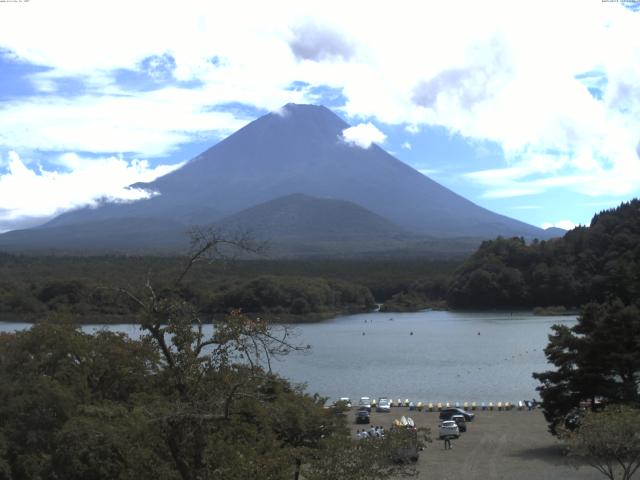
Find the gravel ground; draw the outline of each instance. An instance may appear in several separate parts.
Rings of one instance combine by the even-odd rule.
[[[433,441],[421,453],[417,466],[420,479],[455,480],[459,479],[472,480],[504,479],[531,480],[547,480],[600,479],[604,477],[591,467],[583,465],[576,468],[561,454],[560,445],[547,431],[547,425],[540,410],[528,411],[476,411],[476,418],[467,424],[468,430],[457,440],[452,440],[453,450],[444,450],[443,442],[437,439],[438,412],[409,412],[407,408],[392,408],[391,413],[371,413],[371,424],[389,428],[393,420],[404,415],[412,417],[418,426],[430,428]],[[355,409],[351,412],[352,432],[369,425],[355,425],[354,420]]]

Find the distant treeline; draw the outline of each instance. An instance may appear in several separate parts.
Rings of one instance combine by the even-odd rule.
[[[600,302],[615,296],[627,305],[640,298],[640,201],[635,200],[594,216],[590,227],[578,227],[561,238],[527,244],[522,238],[500,238],[482,243],[478,251],[463,263],[452,260],[414,259],[250,260],[203,262],[192,269],[190,279],[181,286],[181,296],[195,303],[205,315],[225,314],[231,309],[240,308],[249,313],[270,315],[275,319],[288,321],[311,320],[341,313],[368,311],[377,303],[384,303],[383,310],[410,311],[428,307],[471,308],[475,309],[557,307],[576,308],[591,301]],[[168,288],[184,266],[185,257],[104,256],[100,257],[32,256],[0,254],[0,318],[37,318],[53,315],[72,315],[83,321],[135,321],[136,303],[122,292],[145,284],[149,278],[157,289]]]
[[[293,321],[319,318],[339,313],[369,311],[376,304],[401,297],[422,284],[429,297],[442,298],[450,275],[459,266],[459,262],[420,260],[411,261],[305,260],[242,260],[244,261],[200,263],[192,270],[190,279],[181,288],[181,295],[196,304],[204,315],[220,315],[239,307],[246,312],[269,315],[277,319]],[[185,259],[178,257],[138,257],[116,256],[89,257],[28,256],[0,254],[0,315],[6,319],[36,319],[53,315],[72,316],[81,321],[134,321],[138,312],[136,303],[122,291],[135,289],[151,279],[156,289],[172,288],[171,282],[184,266]],[[423,305],[418,302],[412,307],[417,308]]]
[[[525,244],[523,239],[513,238],[509,239],[501,238],[483,243],[477,252],[460,267],[451,281],[447,295],[448,304],[455,308],[501,308],[562,306],[577,307],[590,302],[602,302],[609,298],[617,297],[625,304],[635,303],[640,297],[640,201],[634,200],[615,209],[605,211],[593,217],[590,227],[579,227],[569,232],[562,238]]]

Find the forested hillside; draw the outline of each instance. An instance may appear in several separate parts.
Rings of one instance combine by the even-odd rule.
[[[452,261],[420,260],[378,260],[360,261],[338,260],[263,260],[224,262],[205,262],[195,265],[181,289],[183,295],[193,301],[204,315],[221,315],[237,307],[248,313],[267,314],[272,321],[307,321],[341,313],[372,310],[374,302],[384,302],[394,295],[407,290],[418,280],[430,279],[437,284],[441,299],[449,277],[460,263]],[[171,286],[171,280],[184,265],[185,259],[181,257],[138,257],[116,256],[86,257],[27,256],[0,254],[0,318],[12,320],[37,320],[50,316],[70,316],[80,322],[111,322],[134,321],[139,309],[120,289],[144,283],[148,277],[159,288]]]
[[[601,302],[610,297],[617,297],[626,304],[636,302],[640,296],[640,201],[635,199],[614,209],[602,212],[594,217],[589,227],[579,227],[569,232],[562,238],[545,241],[536,241],[528,245],[520,238],[501,238],[483,243],[477,252],[458,269],[450,283],[447,295],[448,304],[455,308],[501,308],[561,306],[576,307],[592,301]]]

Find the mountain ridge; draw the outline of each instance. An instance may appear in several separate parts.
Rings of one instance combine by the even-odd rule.
[[[482,208],[430,179],[374,144],[366,149],[346,143],[341,134],[350,125],[323,106],[287,104],[279,112],[265,115],[250,123],[194,158],[178,169],[149,183],[138,183],[131,186],[153,192],[152,198],[128,203],[107,203],[95,208],[86,208],[64,213],[36,229],[28,230],[31,244],[47,245],[47,230],[81,225],[103,228],[102,235],[108,238],[110,231],[105,226],[111,223],[124,228],[127,219],[141,218],[152,224],[158,221],[182,225],[210,225],[243,211],[292,194],[302,194],[320,199],[344,201],[370,212],[410,234],[441,238],[493,238],[500,235],[542,239],[554,235],[541,229]],[[69,230],[70,244],[88,242],[88,238],[80,238],[81,226]],[[0,247],[6,244],[6,237],[0,235]],[[55,230],[60,237],[64,230]]]

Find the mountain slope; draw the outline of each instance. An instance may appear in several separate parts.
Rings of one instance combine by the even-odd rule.
[[[352,238],[406,238],[411,235],[387,220],[351,202],[329,199],[321,199],[302,194],[292,194],[272,200],[229,216],[216,224],[224,230],[248,229],[260,237],[268,239],[329,239],[336,240]]]
[[[108,238],[110,222],[119,220],[121,225],[133,222],[122,219],[144,219],[148,222],[157,220],[184,225],[207,225],[251,207],[296,193],[327,199],[348,201],[368,210],[407,231],[427,236],[444,238],[457,237],[493,238],[498,235],[546,238],[551,236],[543,230],[489,211],[476,205],[433,181],[374,145],[366,149],[345,143],[342,139],[342,131],[350,126],[325,107],[288,104],[278,113],[271,113],[252,122],[187,163],[181,168],[150,183],[133,185],[155,193],[151,198],[127,204],[110,204],[65,213],[38,229],[30,230],[30,243],[47,248],[46,230],[55,227],[90,224],[99,230],[91,234]],[[69,240],[75,242],[83,229],[74,228]],[[151,237],[149,247],[153,249],[155,240]],[[5,243],[0,235],[0,247]]]
[[[110,218],[66,225],[60,225],[43,228],[10,231],[0,236],[0,249],[7,251],[53,253],[85,253],[89,254],[104,253],[166,253],[186,250],[189,246],[188,225],[179,222],[154,218]]]
[[[376,145],[366,149],[344,143],[340,138],[347,124],[325,107],[290,104],[283,108],[283,115],[271,113],[253,122],[202,154],[181,169],[143,186],[185,203],[185,185],[189,185],[189,199],[204,205],[215,206],[221,210],[234,211],[288,194],[299,192],[314,196],[347,200],[358,204],[409,230],[434,236],[487,236],[506,235],[545,236],[543,230],[486,210],[443,187],[392,156]]]

